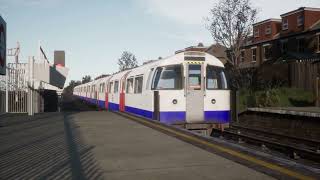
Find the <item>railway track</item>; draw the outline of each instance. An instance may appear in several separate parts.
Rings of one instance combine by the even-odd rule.
[[[263,149],[268,150],[274,150],[279,151],[288,155],[292,158],[296,159],[301,158],[310,160],[315,162],[320,163],[320,141],[316,140],[301,138],[283,134],[271,132],[263,129],[261,129],[246,127],[236,124],[234,124],[229,128],[222,132],[214,132],[220,134],[225,138],[230,139],[230,138],[239,142],[245,142],[251,144],[260,145]]]

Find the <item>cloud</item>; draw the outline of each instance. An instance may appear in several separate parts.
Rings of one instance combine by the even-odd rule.
[[[210,7],[214,4],[215,1],[211,0],[139,0],[140,5],[143,7],[146,13],[154,15],[162,16],[174,21],[176,21],[180,23],[192,25],[196,25],[203,24],[204,22],[204,18],[208,16],[209,14]]]

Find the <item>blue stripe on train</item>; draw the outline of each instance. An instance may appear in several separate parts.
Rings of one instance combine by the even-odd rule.
[[[167,112],[162,111],[161,113],[160,111],[160,122],[168,124],[171,124],[181,122],[185,122],[186,118],[186,112],[184,111],[165,111]],[[231,115],[229,110],[225,110],[227,111],[206,111],[204,112],[204,116],[205,122],[222,123],[229,123]],[[151,111],[133,107],[127,106],[125,106],[125,110],[126,112],[141,116],[149,119],[153,119],[153,112]],[[119,104],[109,102],[109,110],[114,111],[119,111]],[[79,97],[93,104],[96,104],[96,100],[89,98],[83,97]],[[101,101],[100,99],[98,104],[100,108],[105,108],[105,101]]]
[[[98,104],[99,108],[103,108],[104,110],[105,106],[105,101],[99,100]]]
[[[167,124],[179,123],[180,122],[185,122],[186,116],[186,112],[184,111],[171,111],[163,112],[164,111],[160,112],[160,122]]]
[[[131,113],[141,116],[146,118],[153,119],[153,112],[151,111],[141,109],[128,106],[125,106],[125,111]]]
[[[119,104],[109,102],[108,105],[109,110],[112,111],[119,111]]]
[[[224,111],[205,111],[204,114],[205,122],[209,122],[220,123],[229,123],[230,121],[230,116],[231,118],[230,111],[228,110]]]
[[[168,124],[171,124],[179,122],[184,122],[185,120],[185,112],[176,112],[170,111],[172,112],[160,112],[160,122]],[[153,111],[145,110],[128,106],[125,106],[125,111],[136,115],[144,117],[149,119],[153,119]]]

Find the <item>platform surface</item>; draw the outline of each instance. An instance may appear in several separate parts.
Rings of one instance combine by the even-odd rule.
[[[284,114],[301,116],[310,117],[320,117],[320,107],[265,107],[263,108],[248,108],[249,111],[262,112],[274,113],[279,114]]]
[[[0,177],[6,179],[29,178],[68,179],[136,179],[239,179],[273,179],[268,176],[242,165],[209,152],[145,126],[113,113],[107,112],[87,111],[89,112],[63,113],[55,113],[48,115],[37,116],[35,119],[23,120],[0,121],[1,125],[0,130]]]

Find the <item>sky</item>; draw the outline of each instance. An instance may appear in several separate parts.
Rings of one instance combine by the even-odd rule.
[[[144,61],[172,55],[175,51],[189,46],[196,45],[201,41],[205,46],[214,43],[213,39],[205,26],[205,19],[217,0],[93,0],[0,0],[0,14],[7,23],[7,48],[16,47],[16,42],[20,41],[21,51],[20,57],[21,61],[27,61],[29,56],[37,56],[38,52],[37,48],[40,43],[52,63],[54,50],[64,50],[66,54],[66,66],[70,69],[67,81],[74,80],[80,80],[85,75],[97,76],[116,72],[118,68],[117,61],[123,51],[130,51],[135,55],[140,65]],[[252,0],[252,5],[259,10],[258,21],[270,18],[280,18],[280,14],[302,7],[320,7],[320,0]],[[12,63],[12,57],[7,61]]]

